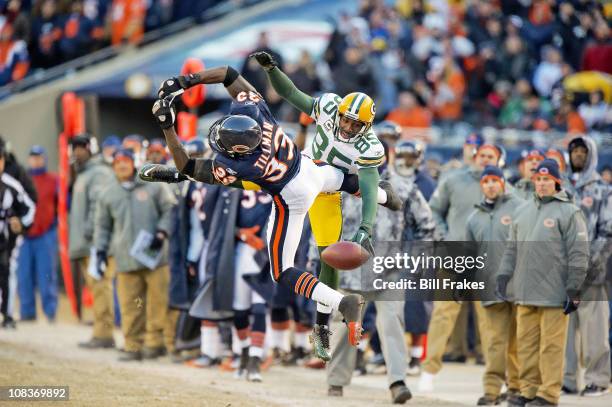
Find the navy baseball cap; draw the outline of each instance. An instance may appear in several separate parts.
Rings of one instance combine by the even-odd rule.
[[[102,143],[102,148],[114,146],[117,147],[121,146],[121,141],[119,137],[115,135],[111,135],[107,137],[106,137]]]
[[[30,150],[29,154],[30,156],[37,155],[46,155],[46,151],[45,148],[39,145],[33,145]]]

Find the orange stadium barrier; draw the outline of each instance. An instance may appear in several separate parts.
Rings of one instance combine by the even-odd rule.
[[[61,101],[62,124],[64,129],[60,134],[58,140],[59,163],[58,174],[59,181],[58,206],[58,227],[59,249],[60,261],[66,292],[74,315],[79,315],[79,312],[70,263],[68,248],[68,188],[70,172],[68,152],[68,147],[69,141],[73,136],[85,132],[85,109],[83,100],[79,98],[73,92],[69,92],[62,95]],[[88,292],[84,292],[83,299],[92,299]],[[91,302],[91,300],[85,302]]]

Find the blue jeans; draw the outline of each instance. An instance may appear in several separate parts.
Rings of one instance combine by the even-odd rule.
[[[50,319],[54,319],[57,308],[57,298],[58,286],[57,263],[58,250],[57,245],[57,229],[53,227],[44,234],[35,238],[25,237],[18,258],[18,291],[20,302],[20,315],[22,319],[32,319],[36,317],[36,309],[35,288],[39,290],[44,313]]]

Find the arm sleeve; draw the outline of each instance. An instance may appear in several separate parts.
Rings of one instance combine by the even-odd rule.
[[[411,216],[413,216],[416,230],[414,236],[415,240],[424,241],[430,241],[434,240],[435,223],[433,219],[432,213],[422,193],[415,187],[412,192],[408,202],[407,203]]]
[[[157,225],[157,230],[164,231],[168,237],[170,235],[171,215],[172,209],[176,202],[176,201],[170,190],[168,186],[164,184],[158,184],[160,188],[158,194],[158,206],[159,210],[160,218]]]
[[[466,224],[466,229],[465,240],[471,242],[476,241],[473,231],[474,213],[472,213],[468,218]]]
[[[88,240],[92,238],[94,233],[94,223],[96,207],[101,193],[105,186],[103,183],[94,181],[94,179],[98,179],[101,178],[100,173],[96,173],[98,174],[90,180],[92,181],[89,184],[87,192],[88,206],[88,213],[85,221],[84,230],[85,236]]]
[[[517,242],[517,234],[516,225],[513,223],[510,227],[509,236],[506,242],[505,249],[502,258],[498,274],[498,276],[505,276],[509,278],[514,274],[516,264]]]
[[[36,204],[24,188],[20,187],[20,188],[16,190],[17,195],[14,204],[15,208],[15,213],[18,217],[23,227],[27,229],[33,225],[36,208]]]
[[[429,205],[432,211],[433,218],[436,224],[437,234],[443,238],[448,232],[448,226],[445,219],[450,205],[449,198],[448,179],[446,179],[439,184],[431,198]]]
[[[280,96],[300,111],[309,115],[313,112],[314,99],[310,96],[299,90],[293,83],[286,74],[284,74],[278,67],[266,72],[274,89]]]
[[[93,234],[94,242],[94,246],[98,252],[101,251],[108,252],[109,247],[112,234],[113,222],[109,207],[105,204],[103,199],[99,199],[95,205],[94,236]]]
[[[586,277],[587,268],[589,263],[589,249],[588,234],[585,220],[582,213],[579,209],[570,217],[564,234],[568,265],[567,266],[567,272],[566,290],[578,292],[582,285]]]
[[[361,226],[367,227],[371,234],[375,219],[377,208],[377,201],[379,176],[377,168],[363,168],[358,171],[359,180],[359,184],[362,200],[362,215]]]

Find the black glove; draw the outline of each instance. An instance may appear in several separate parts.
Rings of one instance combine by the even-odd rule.
[[[152,112],[159,126],[163,129],[167,129],[173,127],[175,122],[176,117],[176,113],[174,107],[167,100],[163,99],[159,99],[153,104]]]
[[[149,163],[142,166],[138,173],[140,179],[147,182],[155,182],[178,183],[189,179],[186,176],[180,173],[176,168],[160,164],[153,164]]]
[[[149,246],[149,250],[157,251],[160,250],[164,242],[166,236],[165,232],[161,231],[157,231],[154,237]]]
[[[567,290],[567,295],[566,299],[564,303],[564,309],[563,311],[565,315],[567,315],[577,310],[580,302],[579,298],[579,294],[577,290],[573,290],[569,289],[571,290]]]
[[[362,225],[358,230],[352,239],[352,241],[361,245],[370,255],[372,258],[375,255],[373,246],[371,240],[371,232],[366,227]]]
[[[106,251],[98,251],[96,254],[96,267],[97,271],[101,277],[102,278],[103,278],[107,267],[107,255]]]
[[[180,90],[184,90],[189,88],[197,84],[200,78],[198,74],[191,74],[187,75],[183,75],[176,77],[172,77],[163,81],[160,86],[158,90],[158,96],[161,100],[173,94],[177,94]]]
[[[278,62],[274,58],[273,56],[266,52],[260,51],[262,52],[255,52],[249,55],[249,58],[254,57],[257,61],[265,70],[269,71],[278,66]]]
[[[507,301],[507,285],[510,279],[509,277],[504,275],[499,275],[501,276],[498,276],[496,281],[495,296],[499,299],[505,301]]]

